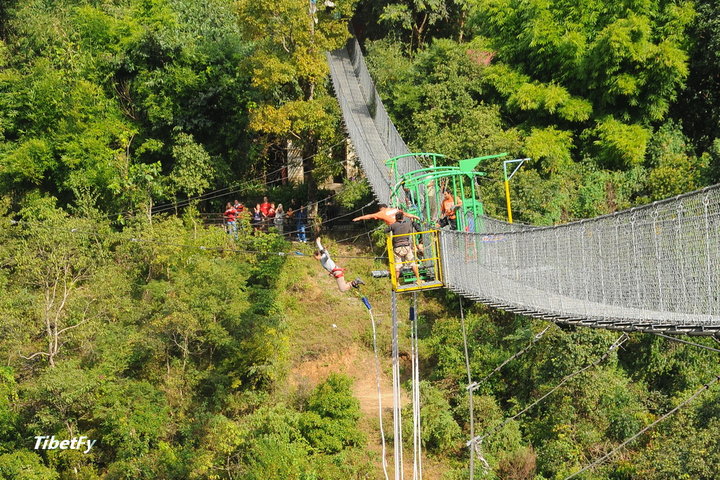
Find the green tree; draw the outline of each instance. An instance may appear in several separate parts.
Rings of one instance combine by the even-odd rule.
[[[243,0],[238,3],[240,23],[246,37],[254,41],[255,47],[245,62],[251,72],[254,97],[250,109],[250,128],[259,135],[266,147],[259,150],[262,155],[271,147],[285,151],[290,142],[298,147],[303,158],[308,158],[307,167],[312,170],[321,165],[311,176],[310,197],[315,196],[313,179],[326,177],[330,171],[322,166],[331,158],[329,148],[341,141],[337,103],[327,89],[328,66],[325,57],[326,52],[341,47],[348,36],[346,24],[356,1],[338,3],[328,12],[319,4],[302,0],[290,0],[280,3],[268,0]]]
[[[101,443],[113,449],[118,459],[129,459],[138,457],[148,453],[157,443],[158,439],[163,438],[169,423],[169,410],[164,397],[159,390],[146,382],[128,381],[120,382],[106,385],[101,393],[101,398],[93,413],[94,421],[98,423],[100,427],[98,432],[102,437]]]
[[[541,82],[557,81],[572,93],[590,99],[599,116],[611,113],[630,122],[663,119],[687,75],[685,30],[694,16],[691,2],[670,2],[626,4],[622,2],[600,2],[589,0],[578,3],[541,0],[483,0],[475,3],[472,16],[477,33],[489,37],[497,50],[499,58]]]
[[[42,459],[36,453],[25,450],[0,455],[0,479],[5,480],[56,480],[60,478],[58,473],[42,464]]]
[[[35,298],[39,306],[32,324],[37,328],[36,335],[43,340],[25,346],[23,358],[30,360],[37,357],[45,359],[51,367],[55,366],[64,344],[76,330],[97,319],[103,310],[92,307],[96,297],[90,285],[92,277],[103,260],[103,254],[98,255],[104,246],[85,231],[81,234],[75,232],[92,228],[88,222],[67,220],[57,211],[49,218],[27,216],[32,218],[26,239],[16,244],[15,271],[23,283],[37,292]]]
[[[448,19],[451,12],[451,5],[458,4],[462,5],[466,3],[442,0],[419,1],[413,0],[404,2],[390,3],[384,6],[383,11],[379,18],[381,22],[385,22],[393,27],[397,27],[410,33],[410,50],[419,49],[424,45],[427,33],[437,24]]]
[[[278,480],[286,479],[301,480],[308,478],[312,478],[313,470],[308,458],[310,446],[304,438],[300,429],[300,413],[292,410],[283,405],[269,407],[265,405],[246,418],[244,423],[247,427],[244,444],[241,453],[242,465],[239,470],[243,478],[255,480],[267,479]]]
[[[422,440],[424,446],[431,452],[446,454],[458,448],[458,442],[460,438],[461,430],[452,415],[449,403],[441,390],[429,383],[423,381],[420,385],[421,418],[423,419]]]
[[[437,40],[427,48],[418,52],[412,61],[403,58],[401,45],[387,41],[372,42],[368,47],[369,55],[368,62],[383,98],[388,99],[401,134],[413,148],[423,151],[437,151],[456,159],[467,158],[504,151],[518,151],[520,147],[520,135],[515,129],[505,129],[498,107],[483,103],[484,88],[481,75],[482,67],[468,51],[483,51],[482,41],[465,45],[449,40]],[[389,62],[393,68],[386,68]]]
[[[14,407],[17,403],[18,397],[17,386],[12,369],[8,367],[1,367],[0,373],[0,452],[9,452],[13,450],[13,446],[15,441],[18,418],[17,412]]]
[[[647,182],[648,186],[648,200],[653,201],[662,199],[701,188],[707,173],[707,157],[698,158],[693,155],[687,139],[680,128],[671,121],[657,129],[649,143],[647,164],[650,170]]]
[[[691,43],[689,54],[689,73],[687,81],[687,88],[683,90],[676,108],[676,115],[682,119],[685,132],[697,146],[699,153],[710,149],[713,141],[717,138],[720,127],[720,100],[717,93],[720,89],[720,6],[714,1],[698,1],[696,5],[697,13],[688,31],[688,38]],[[712,182],[717,182],[719,178],[716,165]]]
[[[179,134],[172,149],[174,161],[173,169],[169,176],[170,188],[171,195],[176,196],[181,193],[189,197],[200,195],[210,187],[216,176],[214,170],[212,159],[202,146],[196,143],[191,135],[185,134]]]
[[[360,417],[359,401],[353,397],[351,390],[351,378],[337,374],[331,374],[326,381],[317,386],[308,399],[307,408],[300,421],[300,428],[306,438],[315,451],[326,453],[336,453],[347,447],[360,445],[363,440],[363,436],[357,427],[357,423]]]

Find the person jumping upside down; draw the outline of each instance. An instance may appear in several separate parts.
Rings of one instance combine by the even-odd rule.
[[[314,256],[329,273],[329,274],[335,278],[339,289],[341,292],[345,292],[353,288],[357,288],[364,283],[359,277],[349,283],[344,279],[344,269],[338,267],[330,257],[329,252],[322,246],[320,237],[317,237],[316,242],[318,250],[315,251]]]

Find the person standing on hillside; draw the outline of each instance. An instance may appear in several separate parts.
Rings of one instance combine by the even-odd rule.
[[[307,243],[306,233],[307,221],[307,214],[304,205],[301,205],[298,210],[294,213],[294,217],[296,222],[297,240],[302,243]]]
[[[271,204],[268,200],[268,199],[267,195],[263,197],[263,201],[259,206],[259,207],[262,213],[265,217],[267,217],[270,209],[271,208]]]
[[[314,254],[315,259],[319,260],[324,269],[328,271],[330,275],[334,277],[337,283],[338,288],[341,292],[345,292],[353,288],[357,288],[365,283],[358,277],[348,284],[344,277],[344,269],[337,266],[330,256],[329,252],[322,246],[319,236],[316,240],[317,249]]]
[[[251,224],[256,233],[261,229],[263,220],[263,215],[260,208],[260,204],[256,204],[251,216]]]
[[[227,202],[225,211],[223,215],[226,225],[228,234],[232,234],[237,241],[238,239],[237,216],[237,211],[230,202]]]
[[[283,206],[280,202],[275,210],[274,223],[279,235],[283,235],[284,231],[285,213]]]
[[[263,196],[263,202],[259,206],[260,210],[262,214],[262,230],[267,232],[270,221],[269,218],[272,205],[269,201],[267,196]]]
[[[245,209],[244,204],[240,202],[236,199],[237,200],[234,200],[233,208],[235,208],[237,212],[238,216],[239,215],[243,213]]]
[[[389,226],[396,222],[396,215],[398,212],[403,213],[403,216],[414,220],[420,220],[417,216],[404,212],[398,208],[394,207],[390,208],[385,204],[378,204],[379,211],[375,213],[365,215],[354,218],[352,222],[363,220],[375,219],[384,221]]]

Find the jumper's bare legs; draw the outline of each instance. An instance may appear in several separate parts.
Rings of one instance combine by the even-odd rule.
[[[344,292],[345,292],[353,288],[351,284],[345,281],[344,275],[340,277],[336,277],[336,281],[338,286],[339,291]]]
[[[336,280],[340,292],[345,292],[354,287],[356,288],[365,283],[359,278],[357,278],[351,282],[347,283],[344,277],[343,270],[334,263],[326,249],[322,245],[320,237],[316,237],[316,244],[318,248],[315,254],[315,258],[321,261],[321,263],[325,269],[329,271]]]

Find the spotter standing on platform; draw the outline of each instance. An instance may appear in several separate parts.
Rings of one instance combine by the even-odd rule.
[[[320,237],[316,238],[316,243],[318,250],[314,252],[314,256],[329,273],[329,274],[335,278],[339,289],[341,292],[345,292],[353,288],[357,288],[365,283],[358,277],[349,283],[345,281],[344,274],[344,269],[338,267],[330,257],[329,252],[322,246]]]
[[[395,269],[396,278],[399,282],[401,267],[411,261],[410,265],[415,275],[417,284],[420,285],[423,281],[420,276],[417,263],[412,261],[415,259],[412,235],[414,230],[412,222],[404,218],[405,214],[401,211],[398,211],[395,216],[395,222],[386,228],[386,232],[392,234],[392,240],[393,252],[396,256]]]

